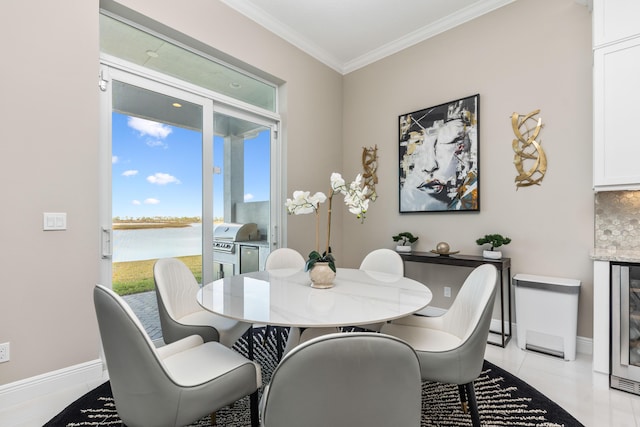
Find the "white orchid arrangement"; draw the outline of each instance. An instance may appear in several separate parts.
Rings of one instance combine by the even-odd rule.
[[[344,201],[350,212],[363,222],[369,205],[369,201],[375,201],[376,194],[363,184],[362,174],[358,174],[354,181],[347,185],[340,173],[333,172],[330,178],[331,189],[328,197],[320,191],[310,196],[310,191],[294,191],[292,200],[288,198],[285,205],[289,214],[297,215],[315,213],[316,219],[316,249],[310,253],[306,265],[306,271],[310,270],[316,262],[327,262],[332,270],[336,272],[335,259],[331,253],[330,242],[332,203],[333,196],[337,193],[344,195]],[[329,199],[328,209],[326,246],[324,252],[320,254],[319,232],[320,224],[320,205]]]

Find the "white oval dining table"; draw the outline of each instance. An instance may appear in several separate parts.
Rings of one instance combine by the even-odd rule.
[[[414,313],[427,306],[433,297],[427,286],[410,278],[394,276],[384,273],[356,269],[338,268],[333,288],[325,289],[311,288],[308,272],[290,269],[253,272],[224,278],[202,286],[197,295],[198,303],[207,310],[225,317],[252,323],[279,326],[294,326],[303,328],[353,326],[389,321]]]

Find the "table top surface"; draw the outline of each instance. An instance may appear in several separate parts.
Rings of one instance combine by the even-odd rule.
[[[281,326],[315,327],[354,326],[382,322],[399,318],[413,313],[427,306],[432,298],[432,293],[427,286],[412,279],[377,272],[338,268],[334,282],[335,286],[328,289],[311,288],[308,272],[286,269],[246,273],[217,280],[202,287],[197,295],[198,303],[207,310],[226,317],[253,323]]]

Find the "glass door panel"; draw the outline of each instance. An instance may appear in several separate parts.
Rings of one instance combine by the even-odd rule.
[[[200,282],[202,273],[203,226],[202,221],[203,169],[203,106],[172,96],[113,80],[112,141],[111,201],[112,213],[112,288],[122,295],[153,290],[153,264],[159,257],[176,257],[182,259],[192,270]]]
[[[263,267],[264,260],[269,252],[269,245],[271,225],[271,166],[272,128],[268,124],[230,113],[216,112],[214,116],[213,168],[213,186],[214,226],[223,223],[238,223],[242,224],[255,223],[259,232],[254,240],[236,242],[234,256],[214,251],[214,278],[219,278],[226,274],[238,274],[242,272],[254,271]]]

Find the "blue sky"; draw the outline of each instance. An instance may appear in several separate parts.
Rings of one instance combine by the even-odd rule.
[[[202,141],[200,132],[120,114],[112,113],[112,215],[121,217],[166,216],[202,216]],[[258,137],[245,141],[245,201],[269,200],[269,131],[263,131]],[[214,178],[214,217],[222,216],[223,199],[222,174],[216,174]],[[214,166],[223,171],[222,137],[214,137]]]

